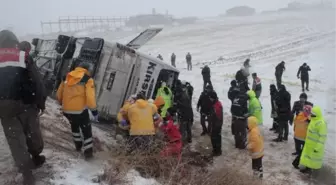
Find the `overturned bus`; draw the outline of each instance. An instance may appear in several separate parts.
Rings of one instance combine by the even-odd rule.
[[[142,53],[136,50],[157,34],[162,29],[147,29],[126,45],[114,42],[108,42],[101,38],[91,38],[87,37],[77,38],[63,35],[59,35],[57,39],[51,40],[46,40],[35,38],[32,43],[35,47],[32,54],[42,76],[49,95],[53,98],[59,85],[68,72],[72,70],[82,62],[87,62],[92,64],[91,74],[95,81],[97,103],[100,117],[107,121],[114,121],[120,108],[123,104],[126,98],[133,94],[143,92],[147,98],[154,98],[157,90],[161,86],[161,82],[165,81],[170,88],[174,89],[179,73],[177,69],[152,56]]]

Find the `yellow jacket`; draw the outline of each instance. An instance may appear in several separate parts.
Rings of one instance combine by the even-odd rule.
[[[128,108],[132,105],[130,101],[126,101],[123,106],[120,110],[117,115],[117,120],[119,124],[123,119],[127,119],[127,114],[126,116]],[[129,128],[129,126],[122,126],[120,123],[119,126],[121,129],[128,130]]]
[[[307,134],[308,122],[307,123],[308,118],[301,112],[295,117],[294,124],[294,138],[302,141],[306,141],[305,140]]]
[[[154,120],[159,118],[159,116],[157,113],[157,109],[155,105],[149,103],[145,100],[139,99],[127,109],[127,118],[130,123],[130,135],[155,135],[155,131]]]
[[[68,73],[65,81],[61,83],[57,91],[57,98],[62,106],[64,112],[70,114],[80,114],[88,107],[91,111],[95,111],[97,107],[96,103],[95,92],[94,81],[89,75],[87,70],[78,66],[75,70]]]
[[[252,116],[251,115],[248,119],[248,126],[249,130],[248,137],[248,143],[247,147],[249,151],[252,158],[252,159],[256,159],[262,157],[264,154],[264,143],[263,138],[257,125],[258,124],[258,120],[256,117]]]

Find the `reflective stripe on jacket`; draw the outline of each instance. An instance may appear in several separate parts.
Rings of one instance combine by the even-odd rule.
[[[57,99],[61,104],[64,112],[70,114],[80,114],[88,107],[91,111],[95,111],[97,107],[96,102],[94,82],[92,78],[88,77],[88,72],[85,68],[77,67],[75,70],[70,72],[67,76],[65,81],[61,83],[58,89],[57,94]]]
[[[325,149],[325,144],[327,137],[327,127],[323,117],[322,114],[321,108],[315,105],[312,109],[312,114],[316,115],[316,117],[311,117],[311,120],[308,126],[307,134],[304,147],[302,153],[300,160],[300,164],[309,168],[314,169],[319,169],[322,167]]]

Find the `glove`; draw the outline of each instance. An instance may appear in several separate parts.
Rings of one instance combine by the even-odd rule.
[[[125,120],[121,120],[120,124],[125,127],[126,126],[128,126],[128,122]]]

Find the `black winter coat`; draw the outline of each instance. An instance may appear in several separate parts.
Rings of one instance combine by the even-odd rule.
[[[295,101],[292,109],[292,115],[294,116],[298,115],[302,110],[303,112],[303,107],[306,105],[314,106],[313,105],[311,102],[307,101],[303,102],[299,101]]]
[[[247,118],[248,112],[248,96],[246,94],[242,93],[239,93],[235,98],[231,106],[231,110],[232,116],[240,119],[244,119]]]
[[[285,65],[282,63],[280,63],[276,66],[275,71],[275,75],[278,76],[282,76],[283,73],[285,69]]]
[[[239,93],[240,92],[240,88],[237,86],[232,86],[229,88],[228,95],[228,99],[231,100],[231,104],[235,98]]]
[[[291,96],[289,92],[284,89],[285,90],[280,90],[276,99],[276,105],[278,109],[277,110],[278,118],[281,120],[289,121],[291,118]]]
[[[307,72],[311,71],[310,67],[307,65],[304,66],[303,64],[299,69],[297,75],[299,77],[301,73],[301,79],[304,80],[308,80],[309,78],[309,73]]]
[[[183,121],[193,121],[193,112],[191,100],[188,94],[187,90],[185,90],[177,94],[176,101],[176,106],[180,120]]]
[[[275,114],[277,110],[276,107],[277,107],[276,102],[278,94],[278,91],[275,89],[271,90],[270,89],[271,103],[271,109],[272,107],[271,112],[273,114]]]
[[[212,107],[212,102],[211,104],[210,98],[208,92],[204,91],[205,92],[202,92],[200,96],[198,101],[197,106],[198,110],[200,107],[200,112],[203,114],[209,115],[211,111]]]
[[[210,78],[211,76],[210,68],[207,66],[205,66],[202,70],[202,74],[203,78]]]

